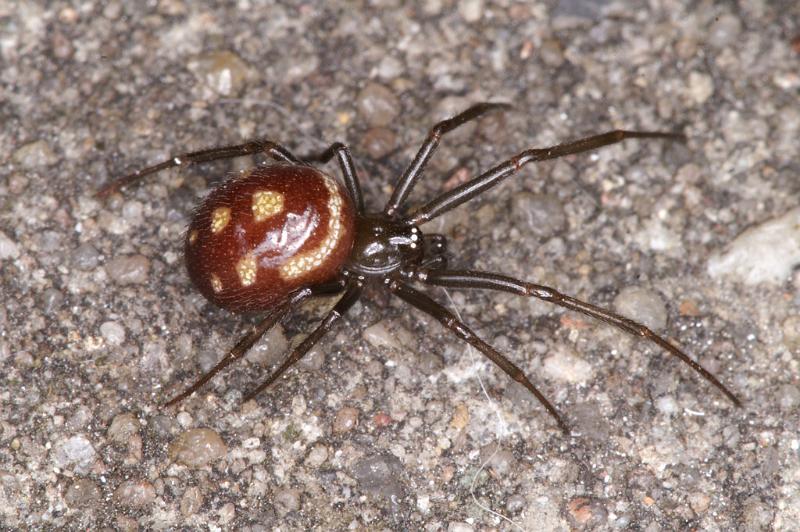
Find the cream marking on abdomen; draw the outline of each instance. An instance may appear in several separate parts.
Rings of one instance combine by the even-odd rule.
[[[220,207],[211,212],[211,232],[214,234],[218,233],[226,227],[230,221],[231,217],[231,209],[227,207]]]
[[[342,225],[341,221],[343,201],[336,184],[330,177],[322,175],[324,184],[329,194],[327,205],[329,216],[327,234],[320,244],[315,248],[290,258],[280,269],[280,275],[285,280],[291,280],[311,272],[323,264],[337,244],[342,232]]]
[[[283,194],[274,191],[266,190],[253,193],[252,198],[252,210],[255,222],[261,222],[283,211],[284,202],[284,198]]]

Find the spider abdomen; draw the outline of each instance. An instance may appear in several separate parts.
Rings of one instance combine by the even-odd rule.
[[[352,202],[336,180],[311,167],[281,164],[255,168],[213,190],[194,213],[186,235],[185,252],[186,264],[190,278],[203,295],[214,304],[234,312],[249,312],[269,309],[295,289],[334,280],[348,256],[353,245],[355,216]]]

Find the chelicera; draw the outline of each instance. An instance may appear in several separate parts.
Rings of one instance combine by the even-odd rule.
[[[406,201],[444,135],[458,127],[489,112],[509,108],[504,103],[480,103],[433,126],[411,163],[399,178],[382,212],[366,212],[356,171],[348,147],[337,142],[312,160],[323,164],[336,157],[343,177],[343,184],[268,139],[186,153],[128,175],[103,187],[99,193],[102,197],[164,169],[253,154],[264,154],[276,161],[275,165],[259,166],[230,179],[212,191],[194,212],[186,234],[185,251],[186,265],[192,282],[209,301],[234,313],[261,312],[265,316],[215,366],[190,387],[166,403],[173,406],[195,392],[221,370],[244,355],[262,335],[308,298],[342,294],[323,320],[245,400],[253,398],[300,360],[358,301],[367,285],[379,285],[411,306],[431,316],[459,338],[474,347],[531,392],[566,432],[568,426],[556,409],[513,362],[481,339],[457,316],[415,286],[494,290],[540,299],[605,322],[635,336],[646,338],[691,367],[739,407],[739,399],[708,371],[681,350],[640,323],[562,293],[553,288],[485,271],[448,269],[445,236],[438,234],[423,234],[420,225],[454,209],[517,173],[526,164],[593,150],[628,139],[661,139],[685,142],[684,134],[669,132],[616,130],[541,149],[528,149],[409,212]]]

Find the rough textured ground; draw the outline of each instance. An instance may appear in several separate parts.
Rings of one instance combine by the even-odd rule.
[[[0,528],[318,530],[514,530],[619,529],[790,530],[800,519],[799,273],[798,196],[800,13],[797,2],[636,2],[435,0],[416,8],[385,0],[318,8],[312,2],[10,2],[0,10]],[[254,161],[236,161],[168,173],[102,203],[92,196],[102,182],[184,150],[267,135],[304,154],[339,139],[352,145],[370,205],[377,208],[432,122],[480,100],[513,101],[515,109],[448,136],[413,197],[417,203],[525,147],[546,145],[611,128],[684,128],[687,146],[637,141],[525,169],[519,176],[427,228],[448,234],[455,265],[504,271],[628,313],[681,344],[744,400],[741,411],[686,367],[648,343],[548,305],[496,294],[434,292],[528,373],[573,425],[568,437],[528,394],[421,314],[377,293],[355,310],[296,371],[254,401],[241,405],[241,397],[331,303],[307,307],[258,346],[245,362],[226,372],[175,411],[157,406],[212,365],[253,322],[209,306],[191,287],[182,264],[182,234],[191,208],[219,176]],[[724,266],[729,253],[737,253],[739,268]]]

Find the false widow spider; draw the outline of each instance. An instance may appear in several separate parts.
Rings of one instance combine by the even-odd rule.
[[[366,284],[378,284],[416,309],[428,314],[462,340],[473,346],[534,395],[566,433],[569,428],[556,409],[515,364],[483,340],[449,310],[411,284],[434,287],[495,290],[540,299],[608,323],[632,335],[644,337],[684,362],[716,387],[738,407],[741,401],[708,371],[682,351],[640,323],[562,293],[553,288],[483,271],[447,269],[445,236],[421,233],[419,226],[472,199],[518,172],[526,164],[593,150],[631,138],[685,141],[683,133],[616,130],[541,149],[527,149],[408,213],[406,201],[444,135],[486,113],[508,109],[509,104],[483,102],[433,126],[411,163],[399,178],[382,212],[365,212],[359,181],[348,147],[336,142],[312,160],[325,163],[336,157],[344,179],[344,185],[295,156],[285,148],[267,139],[185,153],[132,173],[103,187],[98,193],[102,197],[164,169],[253,154],[266,154],[277,164],[258,166],[223,183],[212,191],[194,212],[186,235],[185,250],[186,265],[192,282],[208,300],[233,312],[265,312],[264,318],[213,367],[190,387],[167,402],[165,406],[175,405],[199,389],[226,366],[243,356],[261,336],[306,299],[343,293],[334,306],[316,327],[244,401],[253,398],[296,363],[359,301]]]

